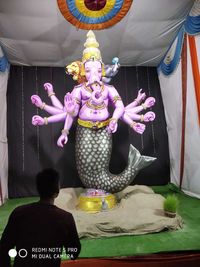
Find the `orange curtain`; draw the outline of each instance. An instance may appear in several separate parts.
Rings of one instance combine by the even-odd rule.
[[[200,75],[198,63],[197,48],[196,50],[195,36],[188,36],[190,51],[192,67],[194,83],[196,96],[197,108],[198,112],[199,124],[200,126]]]
[[[180,189],[182,186],[183,176],[184,172],[184,168],[185,150],[185,137],[186,119],[186,112],[187,94],[187,36],[185,33],[184,38],[184,39],[181,57],[182,61],[181,67],[182,66],[182,107],[182,123],[181,142],[181,146],[180,165]]]

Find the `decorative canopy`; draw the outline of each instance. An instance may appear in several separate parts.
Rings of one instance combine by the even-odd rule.
[[[0,1],[0,44],[9,62],[15,65],[39,66],[63,67],[77,59],[81,59],[81,53],[85,39],[86,30],[78,29],[66,20],[60,11],[58,5],[58,0],[13,0],[11,1]],[[97,39],[100,45],[104,64],[111,64],[113,58],[118,56],[121,66],[157,66],[165,55],[170,45],[176,37],[180,29],[183,25],[195,1],[191,0],[134,0],[127,14],[120,22],[109,28],[98,31],[94,30]],[[198,5],[196,5],[195,12],[197,14]],[[194,17],[198,24],[198,17]],[[194,12],[190,14],[192,16]]]
[[[127,13],[133,1],[134,0],[57,0],[59,8],[62,14],[65,18],[68,21],[77,28],[89,30],[91,29],[95,30],[99,30],[110,27],[114,25],[122,19]]]
[[[172,43],[163,59],[160,63],[158,67],[158,71],[162,71],[164,75],[168,75],[172,74],[178,65],[181,57],[182,47],[184,36],[185,34],[192,35],[199,35],[200,33],[200,0],[196,0],[194,3],[193,7],[190,12],[178,33],[176,37]]]

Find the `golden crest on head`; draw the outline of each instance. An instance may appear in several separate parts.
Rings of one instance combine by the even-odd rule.
[[[102,76],[105,76],[105,70],[104,65],[102,61],[101,53],[99,49],[99,44],[96,39],[94,32],[91,29],[89,32],[88,30],[86,42],[84,44],[85,49],[83,51],[83,55],[82,60],[83,64],[81,74],[83,76],[85,76],[84,63],[89,60],[98,61],[100,61],[102,64]]]
[[[94,32],[90,30],[87,34],[87,38],[85,43],[84,44],[85,49],[83,51],[82,63],[81,61],[75,61],[66,66],[66,74],[72,75],[73,79],[79,83],[81,83],[86,82],[85,71],[84,67],[84,63],[88,60],[100,61],[102,64],[102,76],[105,76],[105,72],[104,65],[102,62],[101,53],[98,47],[99,47],[99,44],[96,39]]]
[[[65,70],[66,72],[66,74],[72,75],[73,80],[77,81],[78,83],[82,83],[86,81],[85,77],[83,76],[85,75],[81,75],[81,72],[83,67],[83,63],[80,61],[75,61],[66,66]]]
[[[87,34],[87,38],[85,43],[84,44],[85,50],[84,48],[83,53],[82,62],[84,63],[88,60],[95,60],[102,61],[101,54],[101,53],[98,47],[99,47],[99,44],[96,39],[94,32],[90,30]]]

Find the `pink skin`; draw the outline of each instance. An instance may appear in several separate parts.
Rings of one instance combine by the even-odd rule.
[[[68,133],[62,133],[58,139],[57,141],[57,145],[62,148],[64,147],[62,146],[68,142]],[[73,117],[71,116],[67,116],[65,122],[64,129],[70,129],[72,125],[73,121]]]
[[[85,74],[87,82],[87,83],[85,84],[90,86],[96,82],[100,84],[100,85],[102,84],[101,80],[102,76],[102,65],[100,61],[87,61],[84,66],[85,68]]]
[[[145,130],[146,126],[142,123],[137,123],[132,120],[125,111],[122,117],[122,120],[128,124],[133,130],[139,134],[143,134],[143,133]]]
[[[59,109],[63,110],[63,106],[59,100],[58,101],[57,97],[54,96],[56,95],[51,95],[50,98],[53,105],[55,107]],[[44,85],[44,89],[49,93],[47,94],[51,94],[53,91],[53,87],[51,83],[45,83]]]
[[[139,134],[143,134],[146,128],[146,126],[144,124],[140,123],[135,123],[133,126],[133,130]]]
[[[34,115],[32,118],[32,124],[35,126],[39,126],[44,125],[44,119],[38,115]]]
[[[153,97],[149,97],[145,100],[144,105],[148,108],[152,107],[155,103],[155,98]]]
[[[104,102],[103,96],[100,90],[98,91],[96,91],[92,92],[91,97],[92,103],[95,105],[99,105]]]
[[[141,123],[133,123],[136,121],[140,121],[149,122],[154,120],[155,118],[155,113],[153,112],[148,112],[142,116],[140,115],[138,115],[138,113],[147,108],[148,108],[152,107],[155,103],[155,98],[151,97],[148,97],[143,104],[140,105],[141,102],[146,98],[146,94],[144,93],[142,93],[142,89],[141,88],[138,92],[137,98],[130,104],[129,105],[125,107],[125,111],[122,117],[122,120],[128,124],[136,132],[142,135],[145,129],[145,125]]]
[[[112,119],[107,128],[107,129],[110,134],[113,133],[115,133],[117,130],[118,125],[116,120],[113,120],[112,122]]]
[[[36,95],[32,95],[31,98],[31,100],[32,104],[33,104],[38,107],[41,107],[43,103],[40,97]]]
[[[50,114],[55,115],[59,113],[59,112],[63,112],[64,111],[60,109],[55,107],[50,106],[45,104],[44,108],[42,108]],[[32,104],[33,104],[39,108],[41,108],[43,104],[43,103],[40,97],[36,95],[32,95],[31,98],[31,100]]]
[[[155,118],[156,117],[154,112],[150,111],[151,112],[146,112],[148,113],[144,114],[144,122],[149,122],[154,120]]]
[[[66,112],[62,112],[64,113],[59,113],[55,115],[51,116],[47,118],[48,122],[49,123],[53,123],[61,121],[64,121],[66,117]],[[42,117],[38,115],[34,115],[32,118],[32,124],[35,126],[40,126],[45,124],[45,121],[43,117],[42,119]]]
[[[67,135],[63,135],[63,134],[58,138],[57,143],[57,145],[62,148],[64,147],[64,146],[68,141],[68,136]]]
[[[134,101],[129,105],[126,107],[125,108],[126,111],[129,112],[136,114],[147,108],[148,108],[152,107],[155,103],[155,98],[151,97],[148,97],[143,104],[142,104],[138,106],[133,107],[134,103],[131,108],[131,104],[137,101]]]
[[[146,98],[146,94],[142,92],[142,90],[141,88],[138,92],[137,98],[135,100],[125,107],[126,110],[130,108],[133,108],[137,106]]]
[[[143,133],[145,129],[145,125],[141,123],[137,123],[133,124],[133,120],[132,119],[136,120],[140,120],[141,116],[134,113],[130,114],[131,110],[130,107],[131,103],[129,106],[129,110],[126,111],[126,108],[124,113],[121,117],[122,120],[132,127],[134,131],[140,134],[142,134]],[[64,128],[70,129],[71,126],[73,122],[73,120],[72,116],[66,116],[66,113],[63,113],[63,111],[59,109],[57,109],[57,114],[61,114],[57,116],[52,116],[48,118],[48,123],[54,123],[52,122],[63,121],[65,118],[65,126]],[[78,113],[77,106],[72,94],[68,93],[65,97],[64,99],[65,107],[68,112],[73,112]],[[99,104],[102,100],[102,94],[97,89],[97,92],[93,92],[91,96],[91,98],[94,104]],[[44,119],[37,115],[35,116],[34,116],[32,121],[33,125],[44,125]],[[66,134],[62,134],[58,140],[57,144],[59,145],[57,146],[63,147],[63,144],[66,144],[68,140]],[[115,132],[117,129],[117,122],[118,121],[114,120],[110,122],[109,127],[107,127],[108,130],[111,134],[111,132]],[[155,118],[155,114],[153,112],[149,112],[144,115],[144,121],[146,122],[151,121]],[[39,101],[35,101],[35,105],[39,106],[43,103],[42,102],[40,98],[35,98]],[[153,105],[151,104],[156,102],[154,101],[149,101],[148,99],[149,103],[145,102],[146,105]],[[140,110],[136,111],[138,112],[144,108],[140,106],[139,105],[140,109]],[[138,95],[141,96],[141,89]],[[133,112],[136,108],[131,108]],[[133,103],[132,107],[135,106]],[[101,101],[99,99],[100,97]]]
[[[108,126],[107,127],[108,133],[113,133],[117,132],[118,122],[120,118],[125,122],[132,127],[133,130],[140,134],[144,132],[146,126],[142,123],[137,123],[133,121],[141,121],[141,115],[137,114],[144,109],[151,107],[155,104],[155,99],[151,97],[147,98],[143,105],[139,104],[146,98],[146,94],[142,92],[142,89],[139,90],[136,100],[124,108],[123,102],[119,99],[119,95],[117,91],[113,86],[107,85],[102,83],[102,64],[98,61],[87,61],[85,64],[85,70],[87,82],[79,86],[75,87],[71,93],[67,93],[64,98],[64,107],[60,102],[53,93],[53,86],[49,83],[44,84],[45,89],[50,96],[53,106],[44,105],[44,110],[53,116],[47,117],[48,123],[52,123],[65,120],[64,130],[58,139],[57,144],[60,147],[67,143],[68,139],[68,133],[76,116],[83,120],[88,120],[94,122],[107,120],[110,116],[108,110],[108,104],[112,103],[114,107],[114,111]],[[32,119],[32,124],[41,126],[45,124],[46,121],[42,117],[35,115]],[[156,115],[150,111],[143,115],[142,118],[144,122],[154,121]],[[39,96],[33,95],[31,98],[32,103],[38,107],[43,107],[43,103]],[[97,106],[97,108],[93,107]]]
[[[76,104],[74,99],[72,95],[69,93],[67,93],[64,98],[64,105],[66,110],[69,114],[73,114],[75,111]]]
[[[145,113],[143,116],[143,121],[146,122],[153,121],[155,118],[155,113],[150,111],[150,112]],[[140,121],[142,119],[141,116],[141,115],[134,113],[133,113],[129,110],[130,111],[125,111],[125,114],[129,116],[133,121]]]

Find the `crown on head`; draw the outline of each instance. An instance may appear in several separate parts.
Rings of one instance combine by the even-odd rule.
[[[98,47],[99,47],[99,43],[97,41],[94,32],[90,30],[87,34],[87,38],[85,43],[84,44],[85,50],[84,48],[83,53],[82,62],[84,63],[89,60],[93,60],[102,61],[101,54],[101,53]]]

